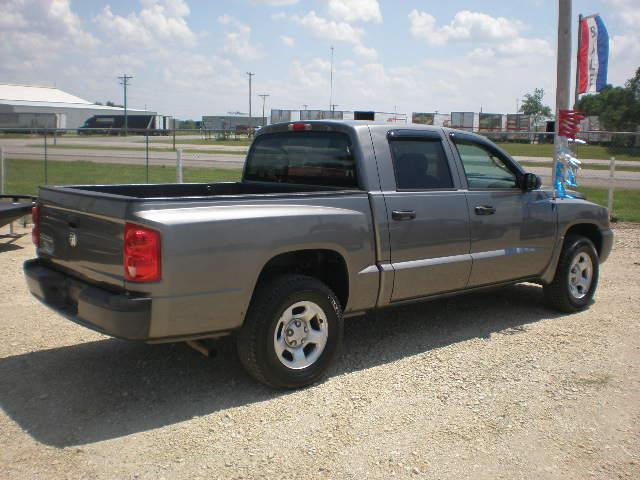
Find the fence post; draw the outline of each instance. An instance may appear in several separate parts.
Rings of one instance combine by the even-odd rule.
[[[6,177],[5,158],[4,153],[4,149],[1,145],[0,148],[0,194],[5,194]]]
[[[47,133],[45,129],[44,136],[44,182],[46,186],[48,183],[48,160],[47,139]]]
[[[176,148],[176,120],[174,119],[172,119],[173,125],[173,130],[172,134],[173,140],[173,149],[175,152]]]
[[[611,218],[613,215],[614,187],[615,189],[615,157],[611,157],[610,160],[609,178],[608,199],[608,205],[609,217]]]
[[[177,183],[183,183],[183,172],[182,153],[182,149],[178,149],[176,150],[177,170]]]
[[[145,133],[145,147],[146,145],[145,151],[146,155],[145,159],[146,179],[146,183],[149,184],[149,133],[148,128]]]

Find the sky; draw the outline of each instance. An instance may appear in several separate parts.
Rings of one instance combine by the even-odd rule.
[[[253,72],[253,115],[261,113],[262,101],[258,94],[269,94],[265,107],[291,109],[310,108],[329,109],[330,100],[330,47],[334,47],[333,102],[338,110],[370,110],[390,112],[477,111],[511,113],[524,94],[540,87],[545,89],[545,102],[554,107],[557,18],[557,0],[496,1],[384,0],[81,0],[0,0],[0,82],[54,86],[91,101],[122,103],[122,88],[116,78],[124,73],[134,76],[128,91],[130,107],[150,109],[183,119],[248,110],[248,72]],[[578,14],[601,13],[612,39],[608,82],[620,86],[640,67],[640,0],[573,0],[574,48]]]

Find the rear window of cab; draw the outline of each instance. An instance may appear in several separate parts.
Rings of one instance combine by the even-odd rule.
[[[248,155],[244,179],[255,181],[327,186],[345,188],[358,188],[355,157],[349,136],[341,132],[320,132],[307,131],[303,132],[286,132],[260,135],[255,140]]]

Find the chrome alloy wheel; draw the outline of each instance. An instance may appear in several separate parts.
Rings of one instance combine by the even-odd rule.
[[[316,303],[308,301],[302,301],[294,304],[285,309],[276,326],[274,334],[274,346],[276,355],[281,363],[287,367],[296,370],[303,369],[315,363],[325,349],[328,336],[328,324],[325,312]]]
[[[570,293],[575,299],[582,299],[587,295],[591,286],[593,278],[593,264],[590,256],[586,253],[580,251],[574,258],[571,263],[568,280]]]

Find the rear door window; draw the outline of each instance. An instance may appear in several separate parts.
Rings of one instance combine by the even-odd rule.
[[[401,138],[390,139],[390,146],[393,160],[397,186],[399,190],[449,189],[453,187],[453,182],[447,158],[440,139],[430,138]]]
[[[339,132],[314,132],[306,131],[265,134],[257,137],[249,153],[245,170],[245,179],[255,181],[315,185],[346,188],[358,188],[356,172],[356,164],[350,139],[346,134]]]

